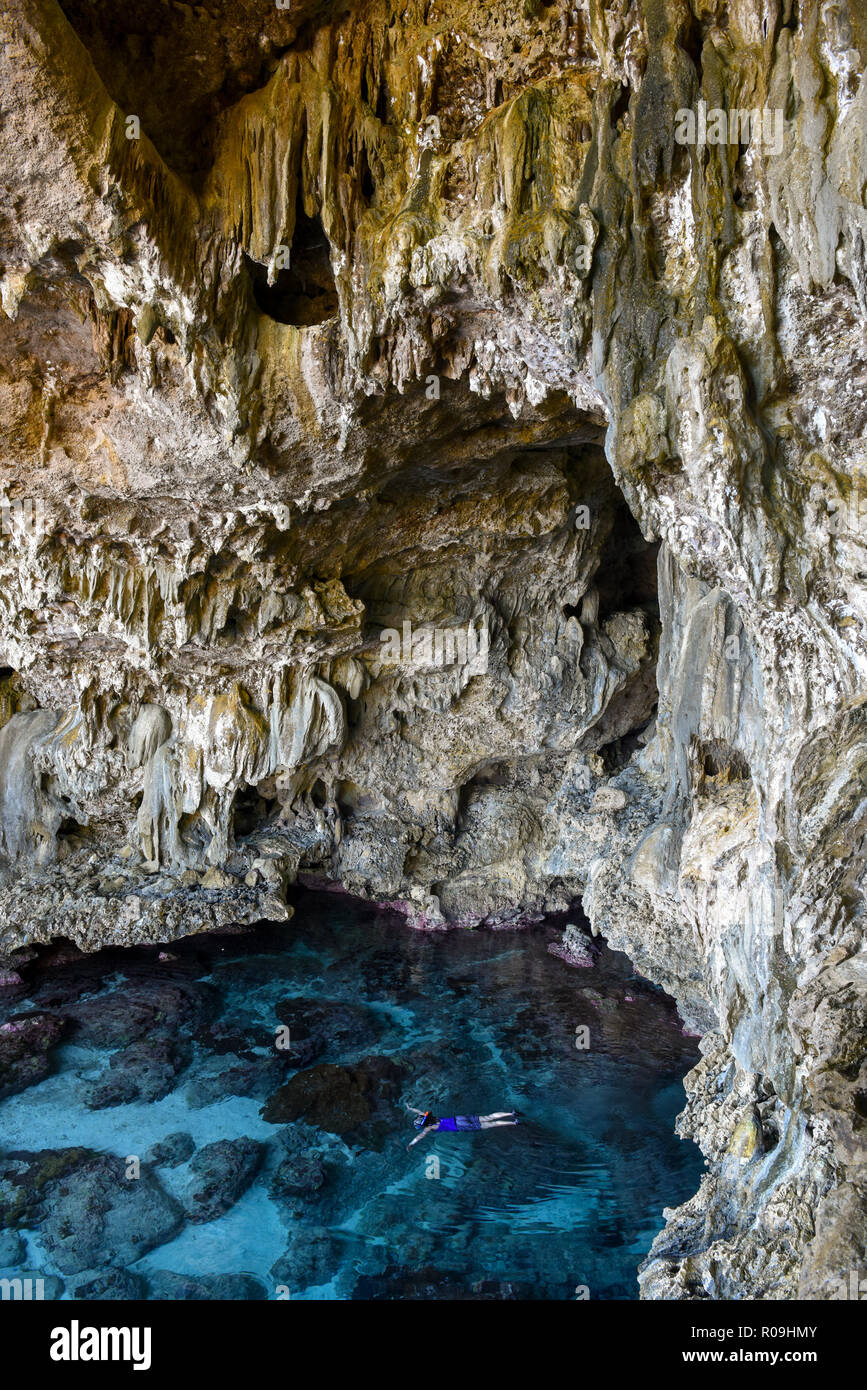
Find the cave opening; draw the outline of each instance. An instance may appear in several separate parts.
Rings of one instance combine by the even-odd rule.
[[[657,702],[654,700],[653,709],[647,718],[625,733],[600,746],[596,751],[601,759],[606,775],[611,776],[624,769],[634,756],[645,746],[654,725]]]
[[[316,778],[311,787],[309,795],[312,805],[318,809],[322,810],[326,806],[328,799],[328,791],[322,779]]]
[[[697,87],[701,87],[703,72],[703,51],[704,37],[701,24],[691,15],[684,25],[677,39],[678,46],[682,52],[686,54],[693,66],[696,75]],[[721,27],[724,31],[727,26],[728,16],[724,12],[724,16]]]
[[[277,796],[264,793],[258,784],[244,784],[236,791],[232,804],[232,826],[233,836],[236,841],[245,839],[273,823],[279,814],[280,804]]]
[[[88,828],[73,817],[67,816],[61,820],[56,833],[56,840],[73,841],[88,837]]]
[[[599,620],[603,621],[614,612],[632,608],[640,608],[658,621],[659,617],[658,584],[658,556],[661,542],[647,542],[624,498],[617,504],[612,527],[601,553],[600,562],[594,580],[599,596]]]
[[[660,542],[646,539],[622,494],[612,478],[612,522],[600,550],[598,564],[592,576],[592,588],[582,601],[563,610],[580,619],[589,615],[601,634],[615,614],[638,612],[644,615],[649,640],[647,653],[636,670],[614,694],[581,745],[588,751],[595,751],[601,759],[605,776],[614,777],[641,751],[653,735],[659,699],[657,665],[662,624],[660,613],[658,563]],[[589,678],[593,674],[582,651],[582,669]]]
[[[314,326],[334,317],[338,311],[338,295],[330,258],[330,245],[319,216],[307,217],[299,203],[288,265],[277,270],[272,283],[268,283],[268,269],[245,254],[244,261],[251,280],[254,300],[260,312],[279,323],[299,327]]]
[[[242,609],[235,605],[231,605],[228,611],[223,625],[215,640],[218,645],[230,647],[236,645],[244,640],[245,634],[249,624],[249,617]]]
[[[628,113],[631,94],[630,87],[623,85],[612,102],[610,113],[610,122],[612,129],[617,129],[619,124]]]

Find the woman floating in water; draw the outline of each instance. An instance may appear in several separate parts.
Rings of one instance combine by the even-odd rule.
[[[422,1131],[407,1146],[407,1150],[431,1132],[466,1132],[517,1124],[517,1112],[497,1112],[484,1116],[474,1116],[460,1115],[449,1118],[438,1118],[429,1111],[421,1111],[407,1104],[407,1109],[418,1117],[414,1122],[416,1128]]]

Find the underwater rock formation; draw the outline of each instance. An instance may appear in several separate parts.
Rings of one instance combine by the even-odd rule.
[[[830,1298],[850,1269],[865,1222],[864,843],[867,832],[867,203],[867,20],[857,0],[554,0],[296,0],[289,13],[264,0],[192,10],[109,0],[14,0],[0,19],[0,382],[2,526],[0,537],[0,949],[5,953],[62,935],[86,950],[289,916],[284,890],[303,873],[401,908],[417,926],[515,922],[582,901],[593,927],[672,993],[703,1047],[681,1123],[710,1160],[699,1193],[670,1215],[641,1276],[646,1297]]]

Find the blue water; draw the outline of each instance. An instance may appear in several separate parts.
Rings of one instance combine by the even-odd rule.
[[[208,999],[209,1025],[192,1029],[188,1063],[165,1098],[92,1111],[83,1103],[86,1086],[107,1064],[107,1050],[82,1045],[73,1032],[55,1051],[52,1075],[0,1103],[0,1152],[84,1145],[119,1156],[141,1155],[157,1140],[182,1129],[201,1145],[243,1135],[267,1143],[265,1161],[255,1181],[225,1215],[184,1229],[128,1267],[146,1281],[155,1269],[191,1275],[250,1273],[268,1298],[572,1298],[585,1286],[591,1299],[635,1299],[636,1270],[662,1224],[662,1207],[676,1205],[696,1190],[703,1166],[697,1148],[676,1138],[672,1124],[684,1101],[682,1076],[699,1059],[695,1039],[684,1037],[672,1001],[634,973],[627,959],[601,945],[593,969],[572,969],[546,950],[562,931],[563,920],[520,932],[458,931],[431,934],[412,931],[400,919],[337,895],[299,894],[292,922],[235,935],[196,937],[170,946],[168,961],[146,948],[84,956],[44,953],[5,1015],[47,1005],[64,1013],[66,993],[83,999],[175,981]],[[310,1065],[358,1063],[370,1055],[388,1058],[406,1068],[379,1112],[380,1122],[354,1135],[327,1133],[305,1119],[287,1126],[268,1123],[260,1113],[266,1097],[223,1095],[198,1108],[187,1103],[192,1081],[234,1063],[246,1043],[248,1063],[281,1061],[286,1080],[297,1070],[290,1051],[276,1054],[272,1041],[283,1001],[347,1003],[369,1011],[363,1037],[341,1028]],[[445,1115],[518,1109],[520,1124],[473,1134],[435,1134],[407,1152],[414,1131],[403,1102]],[[321,1159],[324,1177],[319,1189],[286,1200],[270,1191],[287,1131],[296,1130],[302,1150]],[[37,1225],[26,1230],[26,1269],[54,1273]],[[153,1170],[163,1189],[182,1200],[191,1173],[188,1164]],[[230,1026],[233,1037],[215,1049],[214,1024]],[[589,1048],[575,1047],[581,1026],[589,1028]]]

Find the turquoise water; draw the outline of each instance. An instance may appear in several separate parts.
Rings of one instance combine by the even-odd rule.
[[[695,1039],[685,1037],[671,1000],[635,974],[626,958],[600,945],[593,969],[571,968],[546,950],[562,931],[563,919],[519,932],[417,933],[392,916],[334,894],[299,894],[292,922],[233,935],[191,938],[168,948],[166,960],[149,948],[80,957],[70,950],[42,953],[17,991],[0,991],[0,1012],[9,1017],[47,1008],[68,1020],[47,1078],[0,1102],[0,1176],[4,1154],[83,1146],[125,1159],[182,1130],[196,1147],[243,1136],[265,1145],[258,1174],[222,1215],[198,1224],[180,1218],[175,1233],[126,1265],[141,1296],[157,1296],[154,1271],[201,1277],[245,1273],[259,1298],[574,1298],[582,1285],[592,1299],[636,1298],[636,1269],[662,1223],[662,1210],[695,1192],[702,1170],[699,1151],[672,1132],[683,1099],[682,1076],[699,1059]],[[87,1106],[88,1087],[107,1070],[110,1046],[83,1039],[75,1008],[131,990],[139,1000],[175,984],[185,1003],[168,1025],[183,1042],[183,1058],[166,1094],[95,1109]],[[393,1063],[386,1082],[360,1083],[369,1116],[355,1128],[343,1126],[341,1103],[326,1097],[341,1133],[318,1127],[310,1112],[290,1123],[270,1124],[261,1113],[268,1096],[299,1072],[329,1064],[364,1070],[371,1056]],[[414,1131],[404,1103],[447,1115],[518,1109],[520,1124],[479,1133],[433,1135],[407,1152]],[[9,1268],[59,1274],[70,1297],[81,1274],[58,1265],[37,1209],[22,1228],[27,1251]],[[153,1182],[184,1208],[193,1171],[188,1160],[173,1167],[144,1162]],[[316,1179],[281,1185],[277,1171],[288,1154]],[[289,1049],[274,1047],[282,1015],[291,1019]],[[232,1069],[244,1071],[246,1095],[233,1095]],[[153,1037],[145,1031],[132,1048],[146,1052]],[[193,1090],[207,1076],[209,1090]]]

